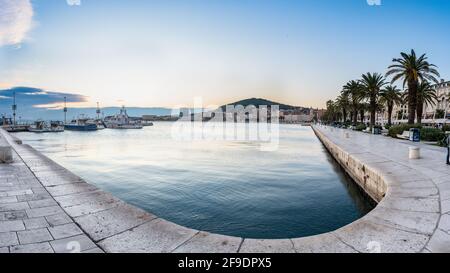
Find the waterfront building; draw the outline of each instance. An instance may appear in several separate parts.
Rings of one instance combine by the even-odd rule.
[[[424,104],[424,109],[422,117],[422,123],[427,124],[437,124],[450,123],[450,81],[441,80],[441,82],[434,85],[435,91],[438,99],[434,105],[430,104]],[[392,120],[394,124],[406,123],[408,119],[408,104],[400,104],[394,106],[392,116]],[[377,122],[381,124],[387,123],[388,116],[387,109],[384,109],[379,112],[379,118],[377,118]]]
[[[324,111],[324,110],[315,109],[311,108],[306,108],[298,107],[298,108],[286,110],[280,110],[280,122],[287,123],[295,123],[295,124],[299,123],[312,122],[315,118],[316,120],[319,115],[322,116]]]

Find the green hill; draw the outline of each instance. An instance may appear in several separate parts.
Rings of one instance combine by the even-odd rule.
[[[278,105],[280,110],[290,110],[294,109],[298,107],[275,102],[265,99],[259,98],[248,98],[250,99],[246,99],[231,103],[227,104],[228,105],[233,105],[233,106],[237,105],[241,105],[245,107],[249,105],[255,105],[257,108],[261,105],[270,106],[274,105]],[[220,107],[223,108],[221,109],[225,110],[226,105],[224,105]]]

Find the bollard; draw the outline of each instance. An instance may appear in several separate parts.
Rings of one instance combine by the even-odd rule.
[[[11,146],[0,146],[0,163],[10,163],[13,161],[12,150]]]
[[[349,133],[347,131],[345,134],[345,138],[350,138]]]
[[[11,145],[0,135],[0,163],[11,163],[13,160],[12,148]]]
[[[409,159],[420,159],[420,148],[418,147],[413,146],[409,147]]]

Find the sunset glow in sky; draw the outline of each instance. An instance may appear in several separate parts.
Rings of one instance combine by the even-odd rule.
[[[393,57],[397,57],[401,51],[409,51],[412,47],[419,53],[427,53],[431,62],[437,65],[443,78],[450,79],[450,37],[447,32],[450,27],[450,0],[382,0],[382,6],[369,6],[366,0],[291,0],[151,0],[82,0],[76,6],[77,1],[55,0],[0,0],[0,89],[24,86],[59,92],[78,94],[89,97],[86,106],[95,106],[95,102],[100,101],[102,105],[153,106],[171,107],[178,104],[193,105],[194,97],[201,96],[205,104],[221,104],[251,97],[261,97],[293,105],[323,107],[327,99],[334,97],[347,80],[355,79],[365,72],[385,72]]]

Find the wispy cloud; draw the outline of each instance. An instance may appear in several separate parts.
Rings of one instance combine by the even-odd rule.
[[[65,97],[69,106],[69,103],[73,107],[80,107],[84,105],[88,100],[86,96],[75,94],[60,92],[54,92],[36,88],[24,87],[15,87],[10,89],[0,90],[0,98],[3,98],[0,101],[0,107],[2,106],[9,105],[14,93],[16,96],[16,103],[18,104],[31,106],[37,108],[55,108],[62,107],[64,99]]]
[[[30,0],[0,0],[0,46],[9,45],[15,45],[20,47],[20,43],[21,44],[32,27],[33,23],[32,19],[33,17],[33,9]]]

